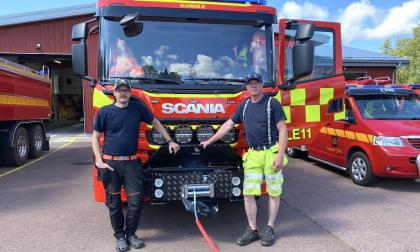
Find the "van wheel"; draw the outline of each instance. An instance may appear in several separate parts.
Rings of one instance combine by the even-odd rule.
[[[350,158],[348,165],[348,168],[349,174],[353,182],[358,185],[363,186],[370,186],[374,184],[377,180],[377,177],[373,174],[370,161],[369,160],[365,153],[361,152],[355,152]]]
[[[15,133],[13,143],[13,148],[6,149],[3,153],[3,159],[5,164],[9,166],[19,166],[23,164],[27,159],[28,157],[29,145],[28,134],[25,128],[21,127],[18,127]]]
[[[42,152],[44,148],[44,141],[45,143],[44,135],[43,131],[40,125],[34,125],[30,127],[28,131],[29,135],[29,158],[37,158],[42,155]]]

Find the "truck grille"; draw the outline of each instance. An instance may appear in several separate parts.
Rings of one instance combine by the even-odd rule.
[[[183,185],[190,184],[214,184],[214,198],[223,198],[228,199],[233,197],[231,193],[233,187],[234,187],[231,181],[233,176],[231,172],[212,172],[208,173],[196,172],[190,173],[177,173],[155,174],[151,175],[153,181],[156,178],[160,178],[164,181],[162,189],[164,193],[162,199],[163,200],[182,200],[182,191]],[[150,186],[154,187],[152,183]]]
[[[413,148],[420,149],[420,137],[418,138],[407,138],[408,141]]]

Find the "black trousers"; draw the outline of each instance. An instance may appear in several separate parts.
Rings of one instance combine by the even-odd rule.
[[[99,169],[99,178],[103,183],[106,195],[106,204],[109,209],[112,228],[113,228],[116,239],[133,236],[138,228],[142,205],[143,185],[142,172],[142,168],[138,160],[125,161],[105,160],[106,163],[112,167],[115,171],[111,171],[107,169]],[[127,195],[127,203],[128,209],[124,222],[124,217],[122,209],[121,194],[120,195],[121,186],[123,186]]]

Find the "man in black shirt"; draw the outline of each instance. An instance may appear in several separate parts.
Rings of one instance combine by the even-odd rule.
[[[136,155],[138,144],[140,122],[145,122],[153,125],[169,144],[169,153],[176,154],[180,148],[172,139],[160,122],[155,118],[148,108],[139,102],[130,101],[131,93],[131,86],[126,80],[120,80],[115,84],[113,93],[116,101],[115,103],[101,108],[96,115],[92,140],[92,146],[95,157],[95,163],[99,173],[99,176],[103,183],[106,195],[106,204],[109,209],[110,213],[111,224],[117,241],[116,247],[117,251],[125,251],[129,250],[128,243],[134,248],[139,248],[144,247],[144,242],[137,238],[135,233],[138,226],[141,211],[143,187],[142,174],[142,168]],[[123,215],[120,192],[122,185],[126,191],[128,210],[125,220]],[[103,152],[101,155],[100,144],[100,137],[102,132],[104,136]]]
[[[251,97],[247,99],[238,106],[233,116],[220,127],[213,137],[201,143],[204,148],[220,139],[231,130],[234,125],[243,122],[249,150],[243,156],[244,175],[243,192],[246,213],[249,225],[243,235],[238,239],[237,243],[242,246],[247,245],[261,237],[261,243],[265,246],[270,246],[274,244],[274,225],[280,202],[280,196],[282,192],[283,175],[282,174],[283,165],[287,164],[287,159],[285,156],[285,151],[287,143],[287,128],[285,122],[286,118],[281,105],[277,100],[271,97],[264,95],[263,90],[262,78],[260,74],[247,75],[246,82],[246,87]],[[260,235],[257,229],[256,216],[257,218],[257,207],[255,196],[261,195],[261,184],[264,176],[267,185],[266,190],[269,195],[269,216],[268,225]]]

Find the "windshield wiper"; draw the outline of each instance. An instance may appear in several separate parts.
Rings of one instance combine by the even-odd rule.
[[[228,78],[190,78],[188,79],[183,79],[185,80],[192,81],[196,80],[201,81],[215,81],[232,82],[241,83],[245,83],[245,81],[244,79]]]
[[[174,80],[168,79],[155,78],[145,77],[112,77],[109,79],[118,79],[135,80],[142,81],[146,84],[156,84],[156,82],[166,83],[173,84],[183,84],[183,81]]]

